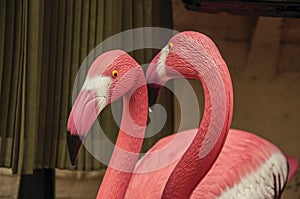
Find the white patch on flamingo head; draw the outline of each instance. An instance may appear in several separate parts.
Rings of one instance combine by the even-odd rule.
[[[167,44],[161,51],[161,53],[158,59],[157,64],[156,70],[158,78],[161,79],[165,79],[166,77],[166,69],[165,62],[168,55],[170,51],[169,47]]]
[[[112,78],[107,76],[101,76],[101,75],[99,76],[87,77],[83,85],[82,90],[87,90],[94,91],[95,93],[95,97],[97,98],[98,102],[98,107],[100,111],[107,105],[109,91],[110,85],[112,81]]]

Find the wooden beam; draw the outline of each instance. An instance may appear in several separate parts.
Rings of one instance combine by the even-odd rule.
[[[300,1],[296,0],[255,0],[250,0],[246,1],[242,0],[182,0],[185,4],[187,9],[201,12],[214,13],[226,13],[238,15],[264,16],[279,17],[283,17],[300,18]]]

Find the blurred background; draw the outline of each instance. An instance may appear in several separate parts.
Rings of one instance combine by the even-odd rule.
[[[97,45],[110,36],[132,28],[153,26],[173,29],[177,31],[194,30],[208,35],[217,45],[230,70],[234,88],[234,111],[232,127],[253,132],[271,141],[285,153],[300,159],[300,58],[300,2],[279,0],[275,1],[238,1],[164,0],[123,0],[2,0],[0,4],[0,198],[95,198],[99,186],[106,167],[92,157],[85,149],[81,148],[76,168],[71,167],[67,149],[66,136],[67,118],[72,106],[71,94],[77,71],[87,54]],[[181,116],[190,118],[189,122],[182,125],[180,130],[197,127],[199,123],[193,116],[193,107],[187,106],[187,110],[182,111],[176,99],[168,89],[164,89],[158,100],[167,109],[168,120],[161,132],[145,140],[143,151],[147,150],[161,137],[177,132]],[[114,142],[117,136],[118,128],[111,115],[110,106],[98,117],[105,122],[102,127],[107,136]],[[300,198],[300,176],[299,171],[291,184],[287,186],[282,198]],[[158,51],[154,49],[142,49],[130,53],[140,64],[147,64]],[[168,83],[178,93],[184,95],[188,105],[190,96],[179,79]],[[201,84],[196,81],[190,81],[197,94],[203,111],[203,99]]]

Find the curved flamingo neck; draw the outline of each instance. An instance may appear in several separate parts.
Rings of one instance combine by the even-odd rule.
[[[132,96],[130,93],[125,95],[123,98],[123,107],[122,120],[118,136],[114,150],[111,159],[100,187],[97,195],[97,199],[104,198],[124,198],[132,173],[138,159],[140,151],[142,147],[143,139],[145,131],[148,114],[147,91],[147,87],[144,80],[142,82],[142,86],[136,89],[137,90],[133,89]]]
[[[203,56],[191,55],[195,57],[189,57],[191,53],[181,54],[182,58],[189,61],[189,65],[184,67],[193,67],[200,74],[196,77],[193,78],[202,81],[204,91],[205,105],[203,118],[197,133],[194,138],[191,144],[179,161],[168,180],[163,192],[162,198],[189,198],[193,190],[196,186],[203,178],[207,173],[217,158],[222,148],[228,132],[232,116],[233,101],[232,88],[229,71],[218,50],[214,44],[209,39],[204,37],[200,41],[201,46],[200,53],[206,55],[207,60],[203,61]],[[180,52],[192,52],[186,49]],[[182,70],[191,70],[180,66]],[[204,39],[208,39],[206,43]]]

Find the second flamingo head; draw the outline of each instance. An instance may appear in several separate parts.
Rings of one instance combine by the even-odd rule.
[[[155,57],[150,63],[146,73],[146,77],[148,85],[149,93],[149,105],[150,107],[154,104],[159,93],[163,85],[169,80],[175,78],[200,79],[214,67],[218,65],[218,61],[223,59],[215,59],[221,57],[220,53],[212,40],[205,35],[197,32],[190,31],[186,31],[177,34],[170,39],[168,43]]]

